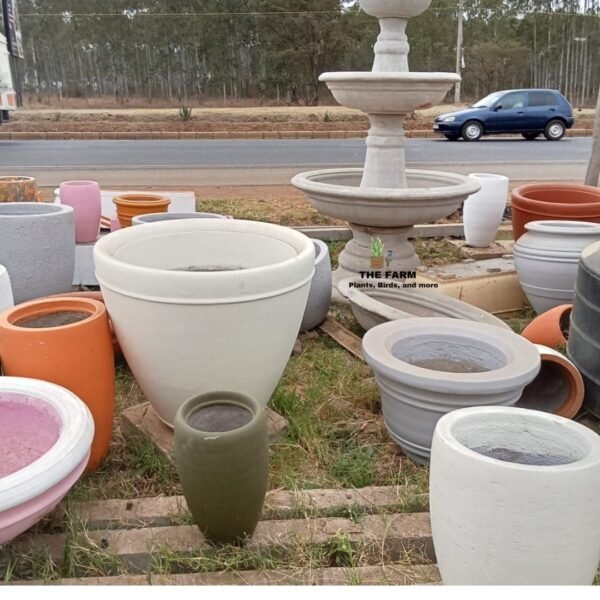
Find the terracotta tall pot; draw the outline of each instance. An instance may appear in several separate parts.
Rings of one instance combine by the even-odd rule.
[[[36,181],[33,177],[21,176],[2,176],[0,179],[0,203],[7,202],[37,202],[39,198]]]
[[[76,243],[91,243],[95,242],[99,235],[101,215],[101,192],[99,184],[94,181],[77,181],[62,182],[60,186],[60,199],[62,204],[73,207],[75,220],[76,238]]]
[[[242,394],[227,392],[212,392],[188,400],[180,407],[175,418],[175,453],[177,468],[188,506],[197,525],[210,541],[218,543],[239,543],[253,533],[261,515],[268,482],[268,436],[265,410],[260,403]]]
[[[0,315],[0,360],[5,375],[25,377],[47,381],[65,387],[84,401],[93,415],[95,426],[95,433],[87,470],[92,471],[98,468],[106,456],[111,438],[115,390],[115,375],[112,339],[107,313],[103,304],[90,299],[76,298],[56,298],[32,301],[8,310]]]
[[[521,335],[533,343],[543,345],[555,349],[566,346],[572,308],[572,304],[563,304],[541,314],[531,321],[529,325],[524,329]]]
[[[171,201],[167,198],[161,196],[148,194],[124,194],[113,199],[114,204],[116,205],[119,222],[122,228],[131,226],[133,217],[141,215],[167,212]]]
[[[531,221],[548,220],[569,220],[584,221],[600,223],[600,188],[589,186],[565,183],[535,183],[521,186],[512,191],[511,198],[513,234],[516,241],[525,233],[525,224]]]

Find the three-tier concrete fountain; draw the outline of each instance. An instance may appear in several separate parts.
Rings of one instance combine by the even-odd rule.
[[[364,169],[350,168],[329,169],[302,173],[292,179],[292,184],[307,195],[312,205],[323,214],[349,222],[353,235],[339,257],[339,267],[334,274],[334,284],[346,277],[374,270],[399,272],[413,269],[421,263],[408,239],[414,224],[432,222],[452,214],[469,195],[478,191],[480,185],[469,177],[443,172],[406,169],[404,122],[407,116],[415,110],[430,107],[440,102],[453,84],[460,80],[459,75],[447,73],[410,73],[408,66],[409,47],[405,31],[408,19],[423,13],[429,6],[432,0],[360,0],[362,10],[379,19],[381,31],[374,48],[375,56],[372,72],[338,72],[322,74],[320,80],[326,82],[336,100],[346,107],[358,109],[368,114],[371,126],[367,139],[367,151]],[[371,268],[372,243],[377,237],[383,242],[385,263],[377,269]]]

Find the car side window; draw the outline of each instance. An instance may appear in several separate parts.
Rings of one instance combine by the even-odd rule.
[[[558,104],[555,97],[552,93],[539,91],[540,92],[529,92],[529,106],[531,107],[554,106]]]
[[[508,94],[499,100],[497,104],[502,111],[506,110],[524,108],[527,103],[527,96],[526,92],[516,92]]]

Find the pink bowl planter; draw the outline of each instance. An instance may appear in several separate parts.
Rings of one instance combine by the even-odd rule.
[[[55,507],[77,481],[87,465],[94,431],[93,419],[89,410],[79,398],[64,388],[47,382],[32,379],[13,377],[0,377],[0,544],[6,543],[31,527]]]
[[[98,183],[93,181],[67,181],[60,184],[60,199],[62,204],[71,206],[74,210],[76,234],[76,243],[92,243],[96,241],[99,234],[101,215],[101,191]]]

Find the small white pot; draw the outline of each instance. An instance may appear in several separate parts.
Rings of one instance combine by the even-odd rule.
[[[291,229],[266,223],[228,219],[187,219],[154,223],[122,229],[99,240],[94,249],[96,275],[119,342],[129,365],[145,395],[165,422],[171,424],[180,405],[192,396],[222,390],[244,393],[266,405],[280,378],[292,351],[306,305],[314,269],[314,245],[308,237]]]
[[[578,221],[536,221],[525,224],[527,232],[516,242],[513,252],[515,266],[520,283],[529,301],[537,313],[542,313],[559,305],[572,303],[575,295],[575,284],[581,252],[589,245],[600,240],[600,224]]]
[[[6,269],[3,265],[0,265],[0,312],[4,312],[3,311],[14,306],[14,301],[10,279],[9,275]]]
[[[600,437],[590,429],[561,417],[537,411],[515,408],[488,407],[463,409],[448,414],[439,421],[434,435],[430,472],[430,512],[433,538],[438,566],[445,585],[589,585],[594,581],[600,559]]]
[[[327,316],[331,304],[332,282],[332,274],[331,261],[329,251],[327,244],[320,240],[312,239],[315,249],[315,272],[311,284],[309,297],[301,325],[301,331],[307,331],[315,328],[323,322]]]
[[[509,186],[509,179],[505,176],[483,173],[473,173],[469,176],[477,181],[481,187],[479,191],[469,196],[463,206],[463,218],[465,237],[467,244],[474,247],[487,247],[495,240],[498,229],[501,225],[508,198]]]

